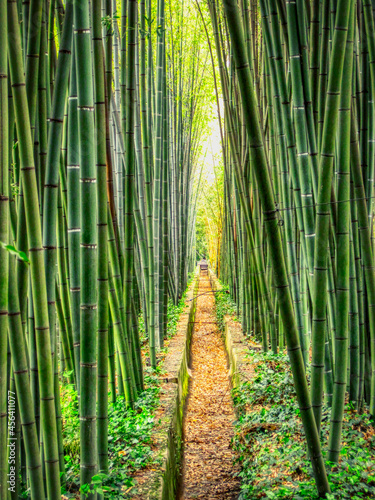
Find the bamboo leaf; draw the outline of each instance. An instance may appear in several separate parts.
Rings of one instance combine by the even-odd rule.
[[[0,245],[11,254],[14,255],[15,255],[21,260],[28,264],[30,263],[30,262],[25,252],[18,250],[12,245],[6,244],[5,243],[0,241]]]

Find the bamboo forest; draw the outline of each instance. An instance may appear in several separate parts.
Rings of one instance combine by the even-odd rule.
[[[375,0],[0,0],[0,500],[122,500],[375,499]]]

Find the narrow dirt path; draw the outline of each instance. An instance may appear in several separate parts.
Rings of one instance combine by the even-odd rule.
[[[180,500],[200,499],[211,500],[222,500],[237,499],[240,491],[240,483],[235,474],[238,470],[233,465],[234,453],[231,448],[231,439],[233,435],[232,421],[236,420],[231,398],[225,347],[215,320],[214,303],[214,297],[212,293],[208,294],[198,297],[195,328],[192,339],[191,354],[191,366],[192,378],[190,382],[188,399],[185,412],[184,427],[184,444],[183,477]],[[198,295],[212,290],[207,274],[203,271],[200,276]]]

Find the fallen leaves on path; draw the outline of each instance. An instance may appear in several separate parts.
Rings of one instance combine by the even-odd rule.
[[[184,428],[184,451],[183,482],[181,500],[201,499],[208,500],[222,500],[237,499],[240,492],[240,482],[236,474],[240,470],[233,465],[234,455],[231,446],[231,440],[233,436],[233,422],[235,418],[231,395],[231,389],[228,377],[227,360],[223,341],[219,330],[215,322],[215,308],[214,294],[208,293],[197,298],[196,322],[192,340],[191,353],[191,376],[188,399],[185,413]],[[211,287],[207,275],[201,274],[198,295],[210,291]]]

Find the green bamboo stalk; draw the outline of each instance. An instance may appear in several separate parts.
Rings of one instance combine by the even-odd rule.
[[[49,6],[48,29],[48,47],[49,63],[48,72],[49,90],[48,94],[51,101],[53,94],[55,76],[56,62],[56,46],[54,33],[55,17],[55,6],[58,0],[50,0]]]
[[[326,92],[327,88],[327,63],[329,56],[329,12],[330,0],[323,0],[322,6],[321,23],[322,31],[320,47],[319,66],[319,77],[318,92],[317,105],[318,109],[317,116],[318,120],[317,125],[317,135],[318,151],[321,152],[322,140],[322,134],[324,119],[325,105],[327,96]]]
[[[123,322],[120,311],[117,294],[115,289],[113,271],[113,263],[111,262],[109,273],[109,302],[111,314],[113,321],[113,326],[115,342],[118,350],[116,360],[120,369],[117,370],[117,376],[121,375],[121,379],[123,383],[123,390],[125,395],[125,399],[127,406],[132,407],[134,402],[133,390],[131,376],[130,372],[132,368],[131,362],[130,361],[129,344],[125,335],[123,326]],[[120,390],[119,386],[119,394],[122,395]]]
[[[49,128],[46,172],[44,185],[43,232],[44,260],[45,262],[47,293],[51,338],[55,338],[55,324],[56,320],[55,299],[55,286],[56,264],[57,205],[60,163],[61,159],[60,151],[63,131],[63,124],[65,105],[65,99],[70,67],[72,31],[73,9],[72,3],[70,0],[67,4],[67,10],[61,42],[59,49],[59,55],[54,93],[52,101],[52,114]],[[67,307],[65,311],[67,314]]]
[[[309,69],[310,71],[310,82],[312,102],[314,121],[316,131],[317,115],[317,108],[319,73],[319,40],[320,18],[320,0],[313,0],[310,2],[311,8],[310,39],[310,65]]]
[[[75,49],[73,42],[73,56],[71,62],[70,87],[68,106],[68,127],[67,138],[67,186],[68,226],[69,266],[69,277],[71,312],[72,318],[74,358],[76,385],[78,393],[80,393],[80,293],[81,289],[80,274],[80,235],[81,231],[80,220],[80,175],[78,133],[77,98]]]
[[[162,209],[161,234],[162,245],[161,266],[162,294],[162,317],[161,321],[162,327],[161,334],[164,339],[167,335],[168,311],[168,267],[169,261],[168,257],[169,253],[168,228],[168,168],[169,164],[168,151],[168,115],[169,117],[168,108],[167,83],[166,54],[164,53],[164,71],[163,91],[164,95],[163,110],[163,180],[161,190]],[[192,224],[191,227],[194,228],[196,224]],[[189,248],[191,248],[191,244],[189,244]]]
[[[115,404],[116,398],[116,381],[115,358],[115,348],[114,343],[113,324],[111,315],[109,310],[109,315],[108,338],[108,352],[109,374],[109,384],[111,396],[111,402]]]
[[[95,122],[96,144],[97,180],[98,216],[98,341],[98,406],[97,410],[98,462],[99,471],[107,474],[109,469],[108,458],[108,322],[108,245],[107,216],[107,192],[106,179],[107,175],[106,154],[106,102],[104,66],[102,43],[100,8],[101,0],[94,0],[92,8],[93,16],[94,77],[95,91]],[[112,72],[108,73],[108,66],[112,67],[111,45],[107,52],[107,95],[110,95],[112,82]],[[112,42],[107,39],[106,43],[110,46]],[[107,5],[107,10],[112,6]]]
[[[354,255],[353,240],[351,237],[350,246],[350,272],[349,270],[350,290],[349,318],[350,346],[349,344],[350,364],[350,383],[349,400],[355,403],[360,408],[360,343],[359,320],[357,293],[356,273]]]
[[[53,375],[49,329],[47,298],[43,252],[36,178],[33,156],[33,149],[22,60],[21,39],[18,27],[18,21],[17,6],[13,1],[8,1],[8,47],[14,105],[21,164],[21,176],[24,189],[24,197],[30,260],[30,268],[35,315],[35,326],[37,334],[37,348],[41,403],[41,422],[43,433],[47,438],[44,444],[48,496],[52,499],[60,497],[60,485],[55,406],[54,396]]]
[[[351,204],[352,226],[353,246],[355,269],[356,283],[355,291],[357,299],[358,321],[360,344],[360,370],[359,393],[358,399],[360,409],[363,402],[364,386],[365,379],[368,375],[365,371],[365,356],[366,358],[365,345],[366,341],[365,336],[365,332],[364,315],[363,311],[364,307],[363,292],[363,277],[360,253],[360,247],[358,229],[358,215],[357,204],[355,200],[353,176],[351,176]]]
[[[269,176],[267,163],[259,124],[256,110],[254,91],[251,85],[251,80],[237,5],[231,0],[224,0],[223,3],[231,39],[231,44],[235,60],[243,110],[250,150],[252,163],[255,167],[254,171],[259,189],[263,212],[265,217],[265,226],[269,240],[270,255],[273,267],[275,284],[277,292],[286,335],[288,349],[300,411],[305,430],[306,437],[319,495],[324,497],[330,490],[321,453],[319,438],[310,401],[305,374],[303,361],[287,278],[277,218]]]
[[[23,428],[23,435],[26,452],[27,460],[28,475],[30,483],[31,495],[32,500],[35,500],[45,496],[41,461],[39,449],[37,430],[34,414],[33,404],[29,380],[29,374],[27,360],[27,348],[23,332],[22,327],[18,296],[15,284],[15,262],[13,256],[9,260],[9,294],[8,298],[9,318],[9,340],[12,358],[12,363],[18,403],[18,407]],[[15,437],[15,430],[9,427],[9,437]],[[15,395],[11,393],[11,397],[15,399]],[[17,464],[8,464],[14,466]]]
[[[34,411],[38,437],[39,439],[39,444],[41,443],[40,420],[40,405],[39,382],[39,376],[37,360],[36,340],[35,323],[31,294],[29,291],[29,313],[32,317],[32,326],[29,319],[29,331],[28,333],[29,341],[28,347],[29,349],[30,381],[31,392],[33,401]],[[29,289],[31,292],[31,282],[29,285]]]
[[[161,204],[161,190],[163,142],[163,108],[164,96],[163,89],[164,67],[164,0],[158,0],[157,27],[157,61],[156,82],[155,135],[155,152],[154,175],[153,210],[153,227],[154,249],[154,268],[155,276],[154,280],[155,292],[155,332],[156,348],[161,349],[163,342],[160,321],[160,311],[161,307],[160,300],[160,285],[159,281],[161,256],[162,252],[160,242]],[[155,360],[152,366],[156,367]]]
[[[350,114],[353,65],[353,47],[355,11],[353,3],[351,8],[343,72],[347,76],[343,79],[341,91],[338,132],[339,136],[338,157],[338,192],[337,199],[338,203],[337,234],[337,278],[336,295],[337,301],[336,310],[335,365],[335,375],[331,417],[331,423],[328,448],[329,452],[328,457],[333,463],[338,461],[341,444],[342,423],[344,410],[347,375],[349,310],[349,279],[350,257],[349,235],[350,215]]]
[[[37,92],[39,68],[41,29],[43,5],[43,0],[35,0],[30,3],[29,19],[29,23],[27,35],[27,48],[25,70],[26,68],[26,87],[32,137],[34,138],[37,102]]]
[[[121,88],[121,126],[123,134],[125,136],[126,126],[126,79],[127,57],[127,27],[128,5],[128,0],[121,0],[121,39],[120,54],[120,58],[121,78],[120,76],[121,85],[120,90]]]
[[[140,90],[142,125],[142,141],[144,153],[143,156],[145,187],[146,223],[147,231],[148,253],[148,277],[144,278],[148,281],[149,296],[147,300],[149,304],[148,330],[150,350],[151,363],[155,365],[155,304],[154,273],[154,250],[153,228],[152,209],[153,211],[152,177],[153,167],[150,140],[151,127],[148,122],[150,106],[147,106],[148,98],[148,87],[150,84],[151,72],[149,71],[150,63],[149,59],[148,73],[149,77],[146,83],[146,48],[145,44],[146,32],[146,22],[145,1],[140,1],[140,22],[141,26],[140,47]],[[151,34],[148,32],[148,46],[149,48],[148,57],[150,57],[150,49],[152,49]],[[149,23],[148,30],[150,30],[151,25]],[[151,18],[147,21],[151,23]]]
[[[96,420],[97,384],[97,245],[98,238],[97,223],[97,202],[95,149],[94,108],[90,24],[90,16],[89,5],[75,0],[74,4],[74,27],[75,53],[77,76],[77,100],[80,169],[81,219],[81,240],[80,244],[81,270],[80,357],[80,380],[81,388],[80,411],[80,435],[81,445],[80,468],[81,488],[91,483],[91,478],[96,472],[98,466]],[[90,489],[87,498],[93,500],[97,497],[96,492]]]
[[[61,190],[59,190],[58,196],[57,217],[58,221],[57,234],[57,257],[59,284],[59,295],[58,316],[60,327],[60,336],[64,349],[65,368],[70,374],[68,381],[73,384],[75,379],[74,374],[74,367],[73,350],[71,334],[70,307],[68,297],[67,279],[65,265],[64,244],[63,211]],[[53,352],[53,356],[57,356],[56,342],[56,338],[54,338]],[[54,284],[57,286],[56,279]]]
[[[0,45],[2,49],[0,53],[0,243],[0,332],[4,332],[0,337],[0,442],[4,444],[0,448],[0,497],[7,498],[7,474],[8,470],[6,441],[7,433],[7,369],[7,337],[6,333],[8,328],[8,253],[2,244],[8,244],[10,240],[9,227],[9,178],[8,171],[9,165],[8,104],[8,74],[7,31],[8,27],[7,20],[7,10],[6,0],[0,0],[0,17],[2,21],[0,28]]]
[[[13,369],[12,367],[10,375],[10,381],[9,385],[10,395],[16,395],[15,413],[16,412],[14,424],[14,429],[13,434],[15,437],[14,462],[12,459],[12,463],[8,465],[9,471],[10,473],[10,468],[13,464],[14,469],[13,470],[15,477],[15,486],[9,494],[10,500],[18,500],[19,496],[21,483],[20,477],[21,459],[20,461],[21,439],[21,430],[20,413],[19,406],[17,400],[17,392]],[[10,449],[8,449],[8,462],[10,458]]]
[[[19,16],[21,16],[22,20],[22,48],[25,49],[27,48],[28,31],[29,27],[29,16],[30,4],[30,0],[26,0],[26,1],[22,6],[22,13],[21,15],[21,10],[19,8]],[[23,55],[24,59],[24,65],[26,62],[26,49]]]
[[[367,291],[367,299],[369,314],[369,334],[371,354],[371,362],[370,381],[371,379],[370,411],[371,415],[375,415],[375,319],[374,315],[375,295],[375,274],[373,266],[373,254],[371,244],[370,230],[368,222],[368,215],[365,191],[363,183],[363,179],[360,167],[360,158],[357,137],[355,118],[352,109],[351,130],[351,169],[354,186],[354,197],[356,201],[358,217],[358,230],[361,236],[360,241],[360,245]]]
[[[47,48],[47,30],[46,21],[47,15],[46,8],[43,9],[40,42],[40,53],[42,56],[39,60],[38,91],[38,113],[37,117],[38,127],[39,155],[39,184],[38,182],[40,208],[41,218],[43,218],[44,196],[44,185],[46,169],[48,143],[47,130],[47,97],[46,78],[47,58],[46,54]]]
[[[332,177],[333,177],[333,165],[341,86],[350,9],[351,3],[340,0],[338,4],[332,48],[331,62],[329,70],[328,86],[320,157],[319,172],[319,184],[317,200],[316,223],[316,237],[314,261],[313,308],[311,390],[312,403],[318,430],[320,430],[323,389],[324,361],[324,350],[326,326],[327,288],[327,251],[329,232],[329,226]]]
[[[126,80],[126,97],[125,150],[126,160],[125,183],[125,218],[124,222],[125,226],[124,247],[124,277],[123,296],[125,317],[124,328],[129,345],[129,351],[132,352],[133,348],[133,332],[131,326],[131,312],[132,286],[134,267],[134,205],[133,200],[135,193],[135,147],[134,143],[135,119],[136,77],[135,79],[136,51],[137,23],[137,14],[138,4],[137,0],[128,0],[128,9],[127,44],[128,44],[127,57]],[[134,373],[131,369],[131,376],[134,377]]]
[[[308,356],[308,352],[307,347],[308,343],[305,337],[303,329],[301,301],[299,287],[300,280],[298,275],[296,255],[294,240],[292,215],[291,211],[287,210],[284,215],[286,224],[286,234],[285,234],[287,246],[288,264],[290,276],[292,294],[302,350],[305,363],[306,364]],[[290,191],[288,175],[287,147],[282,118],[281,106],[276,75],[273,75],[274,88],[273,92],[275,103],[275,112],[279,142],[280,174],[281,172],[281,186],[283,205],[288,208],[291,206]],[[270,61],[271,71],[275,73],[275,69],[272,65],[272,61]],[[271,96],[269,91],[269,97],[271,102]]]
[[[58,197],[58,209],[57,218],[58,222],[57,235],[57,266],[60,283],[59,284],[61,292],[61,301],[67,335],[67,341],[69,360],[69,365],[73,371],[72,376],[72,381],[75,381],[75,374],[73,336],[73,330],[71,316],[71,309],[67,268],[66,233],[66,228],[64,212],[62,187],[60,183],[61,188]]]
[[[70,373],[68,379],[69,383],[73,383],[74,379],[72,376],[73,367],[70,355],[70,351],[64,316],[63,310],[61,302],[62,302],[60,290],[60,285],[59,287],[56,282],[56,309],[59,328],[59,335],[60,345],[62,349],[62,353],[60,350],[61,359],[60,357],[60,362],[63,361],[64,368],[62,372],[63,377],[65,371]],[[57,343],[56,341],[55,352],[55,357],[57,357]]]

